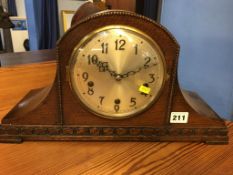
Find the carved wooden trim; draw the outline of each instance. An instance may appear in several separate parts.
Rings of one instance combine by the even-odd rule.
[[[48,137],[51,136],[70,136],[75,137],[79,136],[92,137],[105,136],[120,137],[135,137],[145,137],[152,138],[170,136],[168,137],[177,136],[181,137],[192,136],[199,136],[204,137],[208,136],[221,137],[227,137],[227,128],[191,128],[157,127],[119,127],[113,126],[115,127],[101,126],[96,127],[84,126],[59,126],[61,125],[53,126],[22,126],[0,125],[0,137],[5,136],[21,136],[19,137],[35,136],[33,137],[40,136]]]

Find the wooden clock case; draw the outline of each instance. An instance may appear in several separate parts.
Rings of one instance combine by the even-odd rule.
[[[180,91],[177,81],[177,70],[179,51],[179,45],[173,36],[161,25],[145,17],[130,12],[114,10],[97,13],[77,21],[73,18],[73,26],[60,40],[57,44],[56,53],[56,57],[58,64],[57,76],[51,91],[45,101],[36,109],[24,115],[16,115],[14,109],[4,118],[0,127],[0,142],[21,142],[24,140],[67,140],[112,141],[196,141],[205,142],[211,144],[224,144],[228,142],[227,129],[223,121],[219,117],[211,118],[197,113],[188,105]],[[168,77],[159,99],[150,109],[134,117],[120,120],[113,120],[101,118],[89,112],[77,101],[72,92],[67,77],[67,66],[73,50],[80,40],[91,32],[106,25],[122,25],[131,26],[142,31],[154,39],[161,48],[166,60]],[[179,112],[189,112],[189,120],[187,124],[170,124],[170,115],[172,111]],[[78,14],[74,16],[78,19]]]

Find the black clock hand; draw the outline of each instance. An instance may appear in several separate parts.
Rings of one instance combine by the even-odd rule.
[[[111,76],[115,78],[119,77],[120,74],[117,74],[116,71],[114,71],[110,69],[109,68],[109,63],[107,62],[99,61],[98,59],[94,62],[91,63],[95,65],[99,68],[100,73],[101,72],[106,72],[106,71],[110,73]]]
[[[136,70],[128,71],[128,72],[124,74],[119,74],[115,72],[117,71],[113,71],[108,68],[107,70],[111,75],[112,76],[117,80],[119,81],[124,78],[126,78],[132,75],[134,75],[144,69],[147,69],[157,65],[158,64],[152,64],[150,65],[145,66],[141,67],[140,67]]]
[[[128,72],[124,74],[119,74],[115,72],[117,71],[114,71],[110,69],[109,70],[109,66],[108,62],[103,62],[98,60],[95,62],[92,63],[98,67],[100,72],[106,72],[106,71],[110,73],[111,76],[115,78],[115,79],[119,81],[124,78],[126,78],[132,75],[134,75],[144,69],[148,69],[149,68],[158,65],[156,64],[146,65],[145,67],[145,65],[142,67],[140,67],[136,70],[128,71]]]
[[[128,76],[134,75],[144,69],[147,69],[157,65],[158,64],[150,64],[152,65],[148,65],[146,66],[140,67],[136,70],[132,71],[128,71],[127,73],[123,74],[119,74],[120,77],[125,78],[130,77]]]

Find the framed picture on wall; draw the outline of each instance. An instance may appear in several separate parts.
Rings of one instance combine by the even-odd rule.
[[[73,17],[75,13],[75,11],[66,10],[62,10],[61,13],[62,17],[63,31],[66,32],[71,26],[71,22]]]
[[[11,21],[14,25],[15,27],[11,29],[14,30],[27,30],[27,23],[26,18],[20,17],[10,17]]]
[[[27,23],[27,19],[24,17],[10,17],[11,20],[15,27],[10,30],[11,34],[12,41],[13,47],[13,51],[16,52],[24,52],[25,50],[24,43],[29,37]]]

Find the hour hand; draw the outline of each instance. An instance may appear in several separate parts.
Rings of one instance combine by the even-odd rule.
[[[104,72],[108,71],[109,67],[108,69],[108,62],[105,62],[99,61],[97,65],[99,69],[99,72]]]
[[[109,63],[107,62],[98,61],[98,63],[96,64],[99,69],[99,72],[109,72],[111,76],[115,78],[115,79],[119,79],[120,76],[121,80],[123,78],[122,75],[116,73],[116,71],[111,70],[109,67]]]
[[[156,62],[155,64],[147,65],[142,66],[144,67],[140,67],[134,70],[128,71],[128,72],[124,74],[120,74],[118,75],[122,77],[120,78],[126,78],[130,76],[132,76],[144,69],[148,69],[149,68],[157,65]]]

